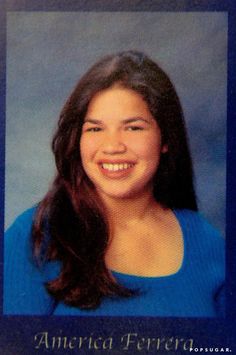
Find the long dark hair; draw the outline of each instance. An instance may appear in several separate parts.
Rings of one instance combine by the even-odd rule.
[[[118,284],[106,266],[104,258],[109,240],[109,228],[104,207],[91,182],[86,175],[81,162],[80,152],[78,148],[84,119],[89,103],[96,93],[118,83],[123,87],[131,89],[140,94],[146,102],[153,116],[157,121],[161,131],[163,144],[168,145],[168,153],[162,154],[158,170],[154,178],[154,198],[164,206],[174,209],[185,208],[197,210],[197,206],[193,184],[193,176],[191,158],[189,152],[182,110],[177,94],[169,78],[159,66],[143,53],[135,51],[126,51],[113,55],[106,56],[94,65],[80,80],[62,110],[59,120],[57,129],[52,142],[52,148],[55,158],[57,170],[57,174],[50,189],[38,207],[33,226],[34,254],[37,260],[46,260],[55,259],[61,261],[61,271],[57,278],[46,285],[48,291],[55,299],[80,308],[93,308],[98,307],[103,297],[126,296],[131,296],[134,292]]]

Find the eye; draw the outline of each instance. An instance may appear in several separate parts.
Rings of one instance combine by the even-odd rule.
[[[144,128],[140,126],[128,126],[126,129],[126,130],[131,131],[143,130]]]
[[[101,128],[99,127],[91,127],[84,130],[87,132],[97,132],[101,131]]]

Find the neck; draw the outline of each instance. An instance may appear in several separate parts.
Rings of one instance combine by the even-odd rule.
[[[155,212],[155,213],[159,210],[163,210],[162,206],[157,202],[151,194],[144,194],[138,197],[126,198],[112,198],[108,196],[100,196],[105,206],[108,219],[109,222],[112,227],[112,229],[118,227],[126,226],[144,220]]]

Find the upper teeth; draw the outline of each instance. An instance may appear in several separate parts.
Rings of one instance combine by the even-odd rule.
[[[119,164],[103,163],[102,166],[102,168],[110,171],[114,171],[123,170],[128,168],[132,166],[134,164],[125,163]]]

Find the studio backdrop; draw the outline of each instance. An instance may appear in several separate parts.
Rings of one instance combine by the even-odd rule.
[[[227,14],[208,12],[98,12],[10,12],[7,17],[7,107],[6,124],[5,227],[9,226],[19,213],[37,203],[46,192],[54,176],[55,168],[52,154],[50,148],[51,138],[55,128],[61,108],[80,77],[95,61],[107,54],[130,49],[143,51],[159,64],[167,72],[175,86],[183,107],[195,172],[195,183],[200,209],[213,225],[223,233],[225,229],[226,159],[227,37]]]

